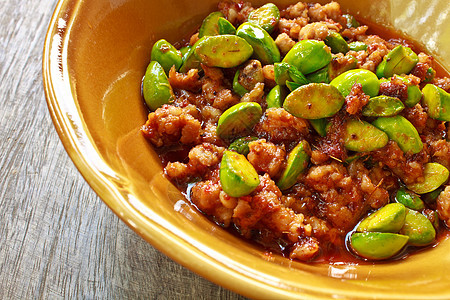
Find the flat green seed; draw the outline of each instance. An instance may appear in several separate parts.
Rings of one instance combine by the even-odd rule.
[[[248,22],[246,22],[239,26],[236,33],[238,36],[244,39],[250,44],[254,51],[255,58],[259,60],[263,65],[272,64],[280,62],[281,58],[280,52],[273,39],[269,34],[269,33],[259,26]]]
[[[387,134],[391,140],[395,141],[403,152],[407,153],[409,152],[415,154],[421,151],[423,147],[423,144],[417,131],[415,127],[405,118],[402,116],[399,115],[391,117],[381,117],[375,120],[372,124]]]
[[[306,79],[312,83],[330,83],[330,75],[329,77],[330,64],[328,64],[328,65],[316,71],[311,73],[306,76]]]
[[[287,96],[283,105],[284,109],[296,117],[307,119],[318,119],[332,116],[340,110],[345,100],[345,99],[336,88],[330,85],[322,83],[311,83],[299,87],[293,91]]]
[[[266,98],[267,108],[281,108],[285,99],[287,95],[287,91],[286,90],[283,86],[277,85],[275,87],[271,89]]]
[[[248,18],[248,22],[258,25],[269,33],[273,31],[275,27],[278,23],[280,18],[280,12],[277,6],[272,3],[268,3],[255,10],[250,13]]]
[[[308,165],[311,151],[309,144],[306,140],[302,140],[288,155],[286,167],[283,172],[281,176],[277,182],[277,186],[282,190],[285,190],[293,186],[297,182],[297,178],[304,172]]]
[[[286,86],[291,92],[293,91],[303,85],[294,82],[288,81],[286,81]]]
[[[324,41],[326,45],[327,45],[331,48],[331,52],[336,54],[337,53],[341,53],[346,54],[349,50],[349,46],[342,36],[338,33],[333,31],[330,31]]]
[[[346,20],[346,27],[349,28],[355,28],[360,26],[359,22],[353,16],[349,14],[344,14],[343,16]]]
[[[398,78],[404,83],[407,85],[407,93],[408,95],[406,100],[405,101],[405,105],[409,107],[413,107],[418,103],[419,103],[422,97],[422,93],[420,90],[419,86],[411,84],[411,82],[407,77],[396,75],[396,78]],[[390,82],[391,78],[388,79],[384,78],[380,78],[380,83],[386,82]]]
[[[218,30],[220,35],[228,34],[231,35],[235,35],[236,33],[236,28],[226,19],[222,17],[219,17],[218,20]]]
[[[406,213],[406,209],[404,205],[400,203],[390,203],[371,214],[362,221],[360,223],[357,228],[357,232],[390,232],[395,233],[399,231],[403,226],[405,222]]]
[[[151,60],[156,61],[162,66],[166,74],[168,74],[173,65],[177,71],[182,63],[182,57],[181,52],[177,50],[174,46],[165,40],[161,39],[154,44],[152,48],[151,55]]]
[[[382,62],[377,66],[376,73],[379,79],[383,77],[388,78],[396,74],[408,74],[412,70],[419,60],[417,55],[408,47],[406,47],[399,45],[392,50],[384,57]]]
[[[308,40],[302,40],[297,43],[294,46],[286,55],[283,61],[291,65],[296,67],[302,74],[308,74],[318,70],[324,67],[330,62],[332,58],[329,47],[325,45],[324,41]]]
[[[219,27],[218,22],[219,18],[224,17],[223,13],[221,12],[212,12],[204,19],[200,28],[198,37],[201,38],[205,36],[212,36],[219,35]]]
[[[257,123],[258,123],[262,115],[262,111],[261,107],[258,103],[252,102],[242,102],[233,106],[225,111],[219,118],[217,127],[216,131],[218,136],[222,138],[231,138],[239,135],[248,131]]]
[[[402,188],[397,191],[395,198],[395,201],[402,204],[406,207],[410,209],[419,211],[423,209],[424,209],[425,206],[423,201],[421,200],[419,196],[403,188]]]
[[[428,84],[422,89],[423,95],[423,102],[426,107],[428,107],[428,114],[431,118],[436,119],[442,121],[450,121],[450,94],[441,88],[436,86],[432,84]]]
[[[239,82],[239,80],[240,70],[237,70],[234,77],[233,82],[233,91],[237,93],[238,95],[242,97],[245,94],[249,92],[249,90],[248,90],[242,86]]]
[[[388,142],[389,138],[385,133],[369,123],[359,120],[351,120],[346,123],[345,127],[344,138],[344,144],[345,148],[352,151],[361,152],[368,152],[384,147]]]
[[[161,65],[156,61],[152,61],[148,66],[144,77],[143,84],[143,93],[145,101],[148,106],[153,112],[164,104],[170,104],[174,99],[173,90],[169,83],[168,79]]]
[[[328,121],[326,118],[321,118],[323,119],[313,119],[309,120],[309,121],[311,125],[319,135],[323,137],[326,136],[326,129],[329,122]]]
[[[286,63],[275,63],[274,66],[274,75],[275,81],[277,84],[278,85],[286,85],[286,81],[290,81],[292,80],[290,77],[289,73],[290,65]]]
[[[397,114],[403,110],[405,106],[402,101],[395,97],[391,97],[382,95],[370,98],[368,104],[363,108],[362,113],[363,116],[371,117],[392,116]]]
[[[191,47],[190,47],[185,55],[183,55],[183,62],[179,70],[179,71],[183,73],[187,73],[190,69],[199,69],[201,68],[199,59],[196,57],[194,52],[196,47],[197,46],[199,41],[198,41]]]
[[[431,192],[423,194],[422,197],[423,201],[429,205],[434,204],[436,201],[441,192],[445,189],[443,188],[445,187],[441,186],[440,187]]]
[[[209,67],[231,68],[239,65],[246,61],[253,53],[253,48],[243,39],[234,35],[219,35],[215,36],[207,36],[200,39],[196,44],[194,52],[199,61]]]
[[[179,49],[179,50],[182,55],[183,60],[184,62],[184,58],[187,53],[188,53],[191,48],[191,46],[186,46]]]
[[[362,85],[362,88],[365,94],[371,97],[377,96],[379,91],[380,83],[376,75],[368,70],[362,69],[355,69],[344,72],[331,81],[330,84],[336,87],[341,93],[345,97],[349,95],[352,87],[356,82]]]
[[[239,138],[231,143],[228,149],[236,152],[243,155],[247,156],[250,150],[249,149],[249,143],[258,139],[257,137],[247,136],[249,137],[245,137]]]
[[[244,157],[246,156],[230,151],[226,150],[223,155],[219,172],[220,181],[224,192],[231,197],[240,197],[248,195],[258,186],[260,182],[258,174],[250,162]]]
[[[417,211],[408,209],[407,212],[404,226],[401,229],[399,233],[405,235],[409,237],[408,244],[414,246],[425,246],[431,244],[435,240],[436,232],[433,225],[426,216]]]
[[[289,75],[293,82],[298,83],[296,84],[304,85],[310,83],[306,78],[296,67],[292,66],[290,66],[290,67],[288,70]]]
[[[362,42],[357,41],[348,44],[349,48],[349,50],[359,52],[357,51],[367,50],[368,47],[367,44],[366,44]]]
[[[449,170],[441,164],[435,163],[427,163],[424,167],[424,180],[423,182],[411,184],[407,186],[408,189],[418,194],[422,194],[431,192],[438,188],[443,184],[447,182],[449,175]]]
[[[354,251],[360,256],[368,259],[375,260],[380,260],[387,259],[399,253],[401,249],[405,246],[408,241],[409,237],[408,236],[391,233],[371,232],[365,232],[363,233],[355,233],[351,235],[350,242],[351,246]]]

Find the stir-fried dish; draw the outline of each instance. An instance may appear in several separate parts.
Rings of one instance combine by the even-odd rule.
[[[218,3],[218,10],[207,16],[195,34],[184,44],[172,44],[162,39],[155,43],[151,52],[151,60],[143,80],[143,96],[150,112],[142,132],[161,157],[166,176],[185,193],[190,202],[214,222],[264,247],[268,253],[280,253],[292,259],[304,261],[332,261],[338,259],[332,255],[346,250],[359,260],[395,259],[437,243],[450,224],[450,187],[448,183],[450,163],[449,123],[450,119],[450,78],[446,77],[430,56],[422,52],[412,43],[400,37],[388,38],[371,33],[368,26],[360,24],[353,16],[342,13],[338,3],[332,2],[324,5],[299,2],[284,9],[270,3],[257,8],[248,3],[227,0]]]

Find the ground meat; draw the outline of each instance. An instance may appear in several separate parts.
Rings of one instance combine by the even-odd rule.
[[[196,183],[191,190],[191,200],[200,210],[209,215],[212,215],[217,223],[221,224],[225,227],[229,227],[231,220],[234,208],[232,204],[236,201],[229,199],[223,199],[228,197],[222,190],[220,183],[218,180],[218,171],[216,176],[212,176],[213,179]],[[227,207],[222,203],[227,203]]]
[[[204,106],[201,110],[202,118],[204,122],[209,123],[213,123],[211,124],[217,123],[219,118],[222,113],[222,112],[220,109],[212,107],[213,106]]]
[[[350,42],[357,41],[361,41],[367,38],[366,33],[367,29],[368,31],[368,26],[365,25],[354,28],[348,28],[344,29],[340,34]]]
[[[256,102],[263,106],[265,105],[264,90],[264,83],[257,83],[255,87],[249,92],[245,94],[244,95],[241,99],[240,101],[243,102]]]
[[[263,73],[265,80],[264,79],[265,86],[269,87],[267,88],[272,88],[276,85],[274,71],[274,65],[265,65],[263,68]]]
[[[330,158],[329,156],[319,150],[313,150],[311,154],[311,162],[316,165],[319,165],[324,163],[328,161]]]
[[[339,22],[341,18],[342,14],[341,12],[340,5],[336,2],[331,2],[324,5],[323,6],[317,3],[313,6],[309,8],[308,15],[313,22],[321,21],[325,21],[331,19],[337,22]]]
[[[296,42],[292,39],[291,39],[289,35],[285,33],[281,33],[280,36],[279,34],[275,40],[275,43],[283,56],[285,55],[292,49]]]
[[[286,153],[284,146],[277,146],[263,139],[260,139],[249,143],[249,149],[250,151],[247,157],[249,161],[255,168],[259,172],[268,173],[271,178],[276,178],[278,173],[281,171],[285,163],[285,159]]]
[[[309,19],[308,14],[308,8],[306,4],[302,2],[297,2],[296,4],[292,5],[291,5],[281,12],[281,16],[288,19],[304,18]]]
[[[330,125],[327,130],[325,138],[319,140],[319,150],[329,156],[333,158],[338,159],[342,161],[346,159],[347,155],[346,150],[344,147],[344,133],[343,129],[349,117],[348,115],[341,112],[338,112],[330,121]]]
[[[157,147],[166,146],[180,142],[183,144],[194,144],[200,142],[201,126],[200,120],[196,119],[200,116],[192,114],[192,105],[186,108],[182,108],[169,105],[164,105],[154,112],[150,113],[147,121],[141,129],[144,135],[151,143]]]
[[[307,238],[295,243],[290,253],[289,257],[292,259],[297,259],[303,261],[308,261],[315,257],[319,250],[319,245],[317,239],[313,238]]]
[[[356,178],[359,183],[362,193],[363,191],[364,197],[365,205],[369,206],[373,209],[377,209],[386,204],[389,203],[389,195],[388,191],[384,189],[381,185],[381,181],[377,183],[374,183],[369,175],[369,170],[364,166],[363,161],[358,159],[351,162],[348,167],[348,171],[352,178]]]
[[[220,91],[219,91],[214,99],[212,106],[222,111],[224,111],[234,105],[240,102],[240,100],[238,96],[231,92],[232,91],[228,89],[224,89]]]
[[[433,63],[433,59],[434,58],[422,52],[418,54],[419,61],[416,65],[411,71],[410,74],[417,76],[422,81],[426,80],[427,79],[432,79],[432,75],[428,73],[428,70],[432,67]]]
[[[176,72],[175,67],[174,65],[170,70],[169,73],[169,82],[172,88],[174,88],[192,91],[192,92],[196,92],[200,89],[201,85],[199,74],[197,69],[193,69],[189,70],[187,74],[180,73]]]
[[[185,164],[178,162],[169,162],[165,169],[166,173],[170,178],[175,179],[185,179],[197,176],[200,176],[204,174],[209,170],[216,167],[219,163],[222,157],[225,148],[216,146],[212,144],[207,143],[203,143],[191,149],[188,155],[189,160],[187,164]]]
[[[358,68],[361,68],[369,70],[373,72],[377,69],[376,68],[386,54],[392,49],[393,45],[387,42],[376,35],[371,35],[363,38],[363,42],[368,45],[367,51],[364,50],[365,54],[358,52],[358,56],[356,56],[358,63]]]
[[[309,125],[307,121],[292,115],[282,108],[271,108],[267,109],[261,122],[255,126],[255,130],[260,137],[264,137],[268,140],[276,143],[281,142],[290,142],[298,140],[309,132]]]
[[[260,176],[260,184],[256,190],[248,196],[240,197],[233,213],[233,221],[238,227],[243,234],[249,236],[252,230],[258,229],[269,230],[276,238],[284,237],[293,244],[300,243],[305,239],[311,235],[312,229],[310,225],[304,223],[304,216],[296,213],[290,209],[282,205],[280,201],[281,196],[281,192],[267,174]],[[296,258],[307,257],[316,254],[306,250],[303,256],[301,250],[297,250]]]
[[[363,194],[359,188],[357,181],[350,176],[344,166],[336,162],[332,162],[327,165],[313,166],[309,169],[304,181],[304,184],[319,194],[320,202],[318,205],[319,215],[328,220],[335,227],[342,230],[349,230],[355,226],[366,209],[364,202]]]
[[[316,23],[312,23],[305,25],[307,26],[302,27],[299,33],[299,40],[310,39],[320,40],[324,40],[328,35],[330,31],[338,32],[341,28],[340,24],[336,23],[320,22],[314,22]]]
[[[444,77],[442,78],[436,78],[433,80],[433,84],[441,88],[447,92],[450,92],[450,78],[448,77]]]
[[[202,132],[201,137],[201,141],[204,143],[210,143],[219,146],[225,146],[225,142],[217,135],[217,126],[211,123],[206,123]]]
[[[252,90],[256,85],[258,83],[263,83],[264,81],[264,77],[261,63],[257,60],[249,60],[240,71],[239,77],[238,78],[239,82],[244,88],[248,90]]]
[[[193,34],[190,38],[189,45],[192,46],[199,40],[199,35],[200,34],[197,33]]]
[[[437,209],[439,216],[440,219],[444,221],[447,227],[450,227],[450,186],[447,186],[442,193],[438,196],[437,201]]]
[[[349,114],[353,115],[360,114],[363,107],[368,103],[370,96],[366,95],[363,91],[362,86],[360,83],[355,83],[352,87],[349,95],[345,97],[346,110]]]
[[[219,2],[218,9],[224,14],[226,19],[235,25],[239,23],[239,24],[247,21],[249,13],[254,10],[250,2],[245,2],[237,0],[227,0]]]
[[[407,119],[412,123],[419,133],[422,133],[426,126],[428,117],[427,113],[425,111],[422,106],[418,103],[413,107],[405,107],[405,108],[401,113],[401,115],[405,117]]]
[[[404,102],[407,98],[408,96],[408,92],[407,90],[408,86],[399,78],[397,76],[393,76],[388,82],[381,82],[380,85],[379,94],[398,98]]]
[[[435,162],[439,163],[444,166],[448,169],[450,170],[450,142],[447,141],[442,139],[443,140],[439,140],[431,142],[429,146],[430,155],[433,162]]]
[[[409,184],[423,180],[423,166],[428,160],[427,155],[423,156],[423,153],[419,153],[422,155],[417,155],[406,158],[404,153],[399,147],[396,142],[390,140],[386,146],[380,149],[376,150],[372,152],[372,156],[375,160],[379,161],[385,165],[406,184]]]

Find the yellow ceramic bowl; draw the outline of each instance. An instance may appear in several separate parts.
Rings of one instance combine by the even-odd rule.
[[[269,261],[260,249],[232,235],[210,222],[190,205],[179,191],[163,176],[160,161],[150,145],[138,131],[148,115],[140,94],[140,82],[149,61],[150,50],[154,42],[161,38],[174,42],[192,33],[204,17],[216,8],[216,0],[60,0],[52,19],[45,43],[43,65],[45,89],[49,108],[56,128],[68,153],[84,177],[110,208],[126,223],[155,247],[179,263],[218,284],[249,297],[262,298],[327,298],[331,297],[368,298],[450,298],[450,241],[444,241],[438,247],[424,251],[403,261],[376,265],[308,264],[290,261],[280,256],[275,256]],[[358,1],[340,1],[343,10],[373,21],[395,27],[427,46],[429,51],[437,56],[447,70],[450,65],[450,18],[448,0],[396,0]],[[276,4],[285,5],[294,1],[282,0]],[[261,5],[263,1],[254,1],[254,5]]]

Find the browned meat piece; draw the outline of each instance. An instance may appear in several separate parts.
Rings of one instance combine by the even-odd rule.
[[[346,110],[349,114],[353,115],[360,114],[363,107],[368,103],[370,96],[366,95],[363,91],[362,86],[360,83],[355,83],[352,87],[351,91],[349,95],[345,97]]]
[[[442,139],[443,140],[439,140],[431,142],[429,147],[431,159],[433,161],[439,163],[444,166],[448,169],[450,170],[450,142],[447,141]]]
[[[169,73],[169,82],[172,88],[188,90],[193,92],[197,92],[200,89],[201,85],[200,78],[198,74],[198,70],[197,69],[193,69],[189,70],[187,74],[180,73],[176,72],[175,67],[174,65],[170,70]]]
[[[183,144],[195,144],[200,141],[201,127],[201,122],[197,119],[199,115],[193,115],[192,108],[192,104],[185,108],[176,107],[171,105],[163,105],[162,107],[149,114],[148,119],[144,126],[141,129],[144,135],[151,143],[157,147],[166,146],[180,142]],[[194,107],[195,112],[197,112]]]
[[[302,2],[297,2],[296,4],[288,6],[286,9],[280,12],[282,17],[289,19],[304,18],[308,19],[309,21],[308,12],[308,8],[306,4]]]
[[[443,89],[448,92],[450,92],[450,78],[448,77],[445,77],[441,78],[435,78],[432,83],[439,87]]]
[[[267,140],[277,143],[278,142],[291,142],[297,140],[305,135],[309,132],[309,125],[307,121],[303,119],[295,117],[282,108],[271,108],[266,110],[265,115],[262,121],[255,128],[255,130],[259,136],[267,138]]]
[[[313,150],[311,154],[311,162],[316,165],[318,165],[322,164],[326,162],[331,158],[320,150]]]
[[[224,111],[232,106],[236,104],[240,101],[239,97],[232,93],[231,90],[227,89],[223,89],[219,91],[214,99],[212,106],[222,111]]]
[[[396,97],[403,101],[404,101],[408,98],[408,93],[407,89],[408,87],[402,80],[395,76],[393,76],[390,80],[389,82],[382,82],[380,83],[380,87],[379,94],[394,97]]]
[[[281,171],[283,166],[284,166],[286,153],[284,146],[277,146],[270,142],[266,142],[264,139],[260,139],[249,143],[249,149],[250,151],[247,157],[249,161],[255,168],[259,172],[268,173],[271,178],[276,178],[278,173]]]
[[[255,87],[250,91],[242,96],[241,100],[239,101],[244,102],[254,102],[258,103],[262,106],[266,105],[264,95],[264,83],[257,83]]]
[[[237,203],[236,199],[228,196],[222,191],[220,183],[218,179],[218,172],[216,172],[216,176],[212,176],[213,179],[197,183],[192,187],[191,194],[191,200],[200,210],[209,215],[214,216],[216,222],[226,227],[230,225],[232,214],[233,216],[233,210]]]
[[[186,164],[179,162],[169,162],[166,167],[165,170],[168,177],[174,179],[188,179],[192,177],[204,175],[208,170],[215,168],[219,163],[222,157],[225,148],[221,147],[211,144],[207,143],[203,143],[191,149],[188,155],[190,161]]]
[[[437,201],[437,209],[439,216],[440,219],[444,221],[447,227],[450,227],[450,186],[447,186],[442,193],[438,196]]]
[[[290,253],[289,257],[292,259],[297,259],[303,261],[308,261],[315,257],[319,250],[319,244],[316,238],[308,238],[307,239],[303,239],[296,243],[294,245]]]
[[[375,160],[379,161],[385,165],[406,184],[409,184],[423,180],[423,165],[428,162],[428,157],[424,151],[412,156],[407,157],[399,147],[396,142],[390,140],[386,146],[380,149],[376,150],[372,152],[372,156]]]
[[[207,123],[205,126],[201,135],[201,139],[203,143],[210,143],[219,146],[225,146],[225,144],[223,140],[217,135],[217,126],[211,123]]]
[[[433,57],[430,56],[422,52],[418,54],[419,60],[419,61],[410,73],[413,75],[417,76],[420,80],[420,81],[424,81],[425,80],[427,76],[427,72],[430,67],[432,67],[433,63]]]
[[[344,127],[346,123],[349,118],[349,115],[344,113],[341,111],[336,114],[330,121],[330,125],[331,124],[327,130],[327,134],[326,137],[319,140],[319,145],[318,147],[320,151],[333,158],[341,159],[339,160],[343,161],[347,156],[347,152],[344,146]]]
[[[285,55],[292,49],[296,42],[287,34],[286,33],[282,33],[276,37],[275,42],[278,48],[283,56]]]
[[[255,191],[249,196],[239,198],[238,203],[233,214],[233,221],[244,235],[249,235],[252,229],[256,229],[269,230],[275,237],[284,238],[291,243],[295,243],[300,242],[307,237],[311,235],[311,226],[304,223],[304,216],[301,214],[296,214],[290,209],[282,205],[280,201],[281,196],[281,192],[267,174],[260,176],[261,183]]]
[[[347,54],[353,55],[358,59],[357,67],[369,70],[373,72],[377,69],[376,68],[386,54],[392,49],[393,45],[382,39],[376,35],[371,35],[369,36],[359,36],[357,40],[361,40],[368,45],[367,51],[361,51],[357,52],[351,51]],[[345,29],[343,33],[344,36]]]
[[[339,22],[341,18],[342,14],[340,9],[340,5],[336,2],[333,1],[324,5],[323,6],[317,3],[313,6],[309,8],[308,14],[310,18],[313,22],[321,21],[325,21],[331,19],[337,22]]]
[[[324,40],[328,35],[329,31],[339,32],[340,28],[341,28],[340,24],[336,23],[320,22],[314,22],[316,23],[312,23],[305,25],[307,26],[302,27],[299,33],[299,40],[309,39],[320,40]]]
[[[276,85],[274,71],[274,65],[265,65],[263,68],[263,73],[265,80],[264,79],[265,86],[269,87],[267,88],[272,88]]]
[[[225,0],[220,2],[219,2],[218,6],[219,10],[223,13],[228,21],[235,25],[239,23],[239,24],[247,21],[249,13],[254,9],[250,2],[245,2],[237,0]]]
[[[341,34],[344,38],[347,38],[349,42],[357,41],[361,41],[365,39],[366,39],[366,31],[368,30],[368,26],[365,25],[354,28],[347,28],[342,31]]]
[[[367,209],[364,200],[362,191],[359,189],[357,180],[352,178],[348,173],[346,169],[343,165],[332,161],[329,165],[313,166],[309,169],[307,175],[304,180],[305,185],[319,194],[321,202],[317,205],[320,217],[325,218],[336,228],[344,230],[349,230],[355,226]]]
[[[401,115],[405,117],[407,119],[412,123],[419,133],[422,133],[426,126],[428,118],[427,114],[419,103],[412,107],[405,107],[405,108],[401,113]]]

